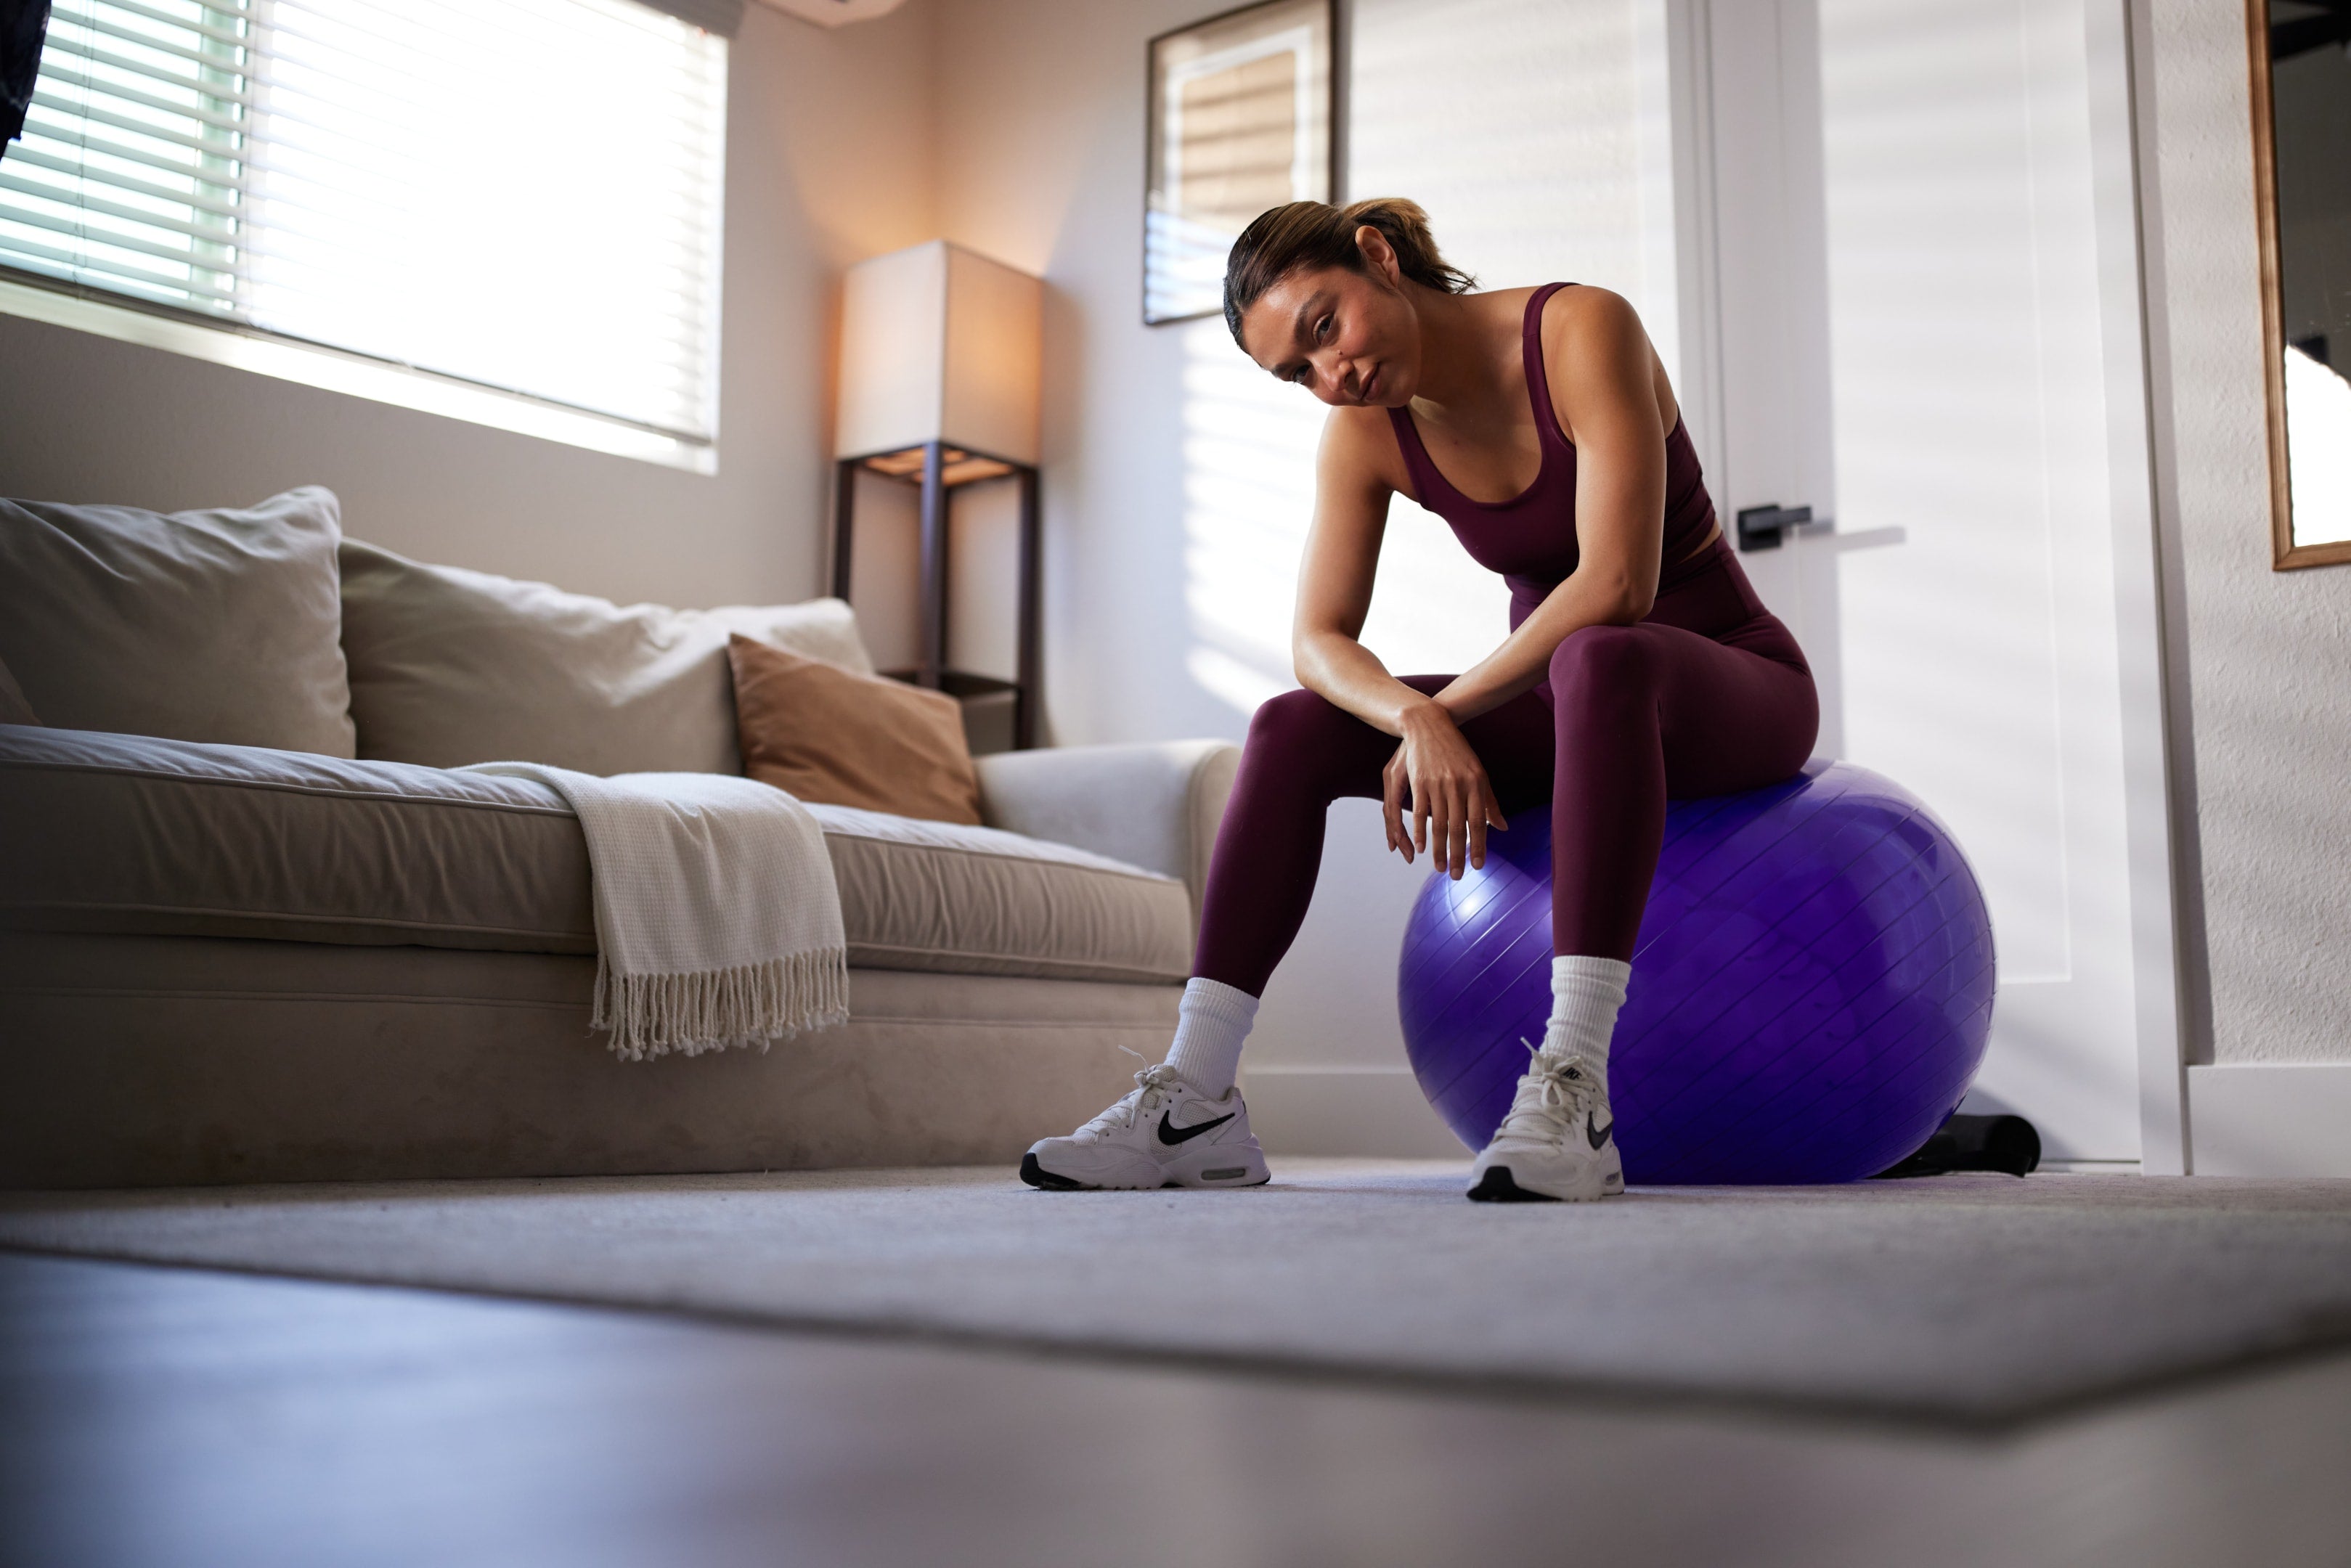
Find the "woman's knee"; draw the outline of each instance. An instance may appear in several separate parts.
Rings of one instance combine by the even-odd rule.
[[[1653,686],[1656,668],[1654,641],[1641,627],[1608,624],[1583,627],[1562,641],[1550,660],[1550,684],[1556,698],[1564,702],[1644,690]]]
[[[1326,748],[1333,738],[1363,722],[1312,691],[1299,689],[1282,693],[1260,704],[1252,718],[1246,741],[1249,752],[1287,752]]]

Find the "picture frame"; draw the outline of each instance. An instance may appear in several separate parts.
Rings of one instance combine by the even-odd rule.
[[[1153,37],[1146,47],[1148,74],[1143,314],[1146,326],[1183,322],[1221,311],[1224,264],[1232,243],[1253,217],[1271,207],[1300,200],[1331,201],[1338,185],[1333,112],[1337,35],[1335,0],[1262,0]]]
[[[2247,0],[2252,146],[2262,308],[2272,567],[2278,571],[2351,562],[2351,333],[2345,333],[2341,280],[2351,274],[2351,245],[2335,230],[2308,221],[2311,188],[2323,183],[2322,163],[2340,167],[2323,129],[2332,124],[2338,142],[2346,122],[2339,86],[2351,73],[2339,57],[2344,19],[2320,5],[2288,4],[2276,15],[2271,0]],[[2304,223],[2288,223],[2289,191],[2299,196]],[[2289,75],[2281,94],[2281,64]]]

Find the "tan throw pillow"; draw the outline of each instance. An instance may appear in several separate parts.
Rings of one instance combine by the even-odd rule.
[[[339,502],[329,491],[310,486],[248,507],[162,514],[131,507],[0,501],[0,653],[26,701],[47,726],[353,757],[354,738],[340,627],[338,580]]]
[[[599,775],[643,771],[741,773],[726,647],[729,634],[737,632],[861,673],[872,670],[849,605],[832,598],[786,605],[680,610],[654,604],[623,605],[539,583],[414,560],[348,538],[342,545],[343,632],[360,758],[451,768],[490,760],[525,760]]]
[[[855,674],[735,634],[726,648],[734,679],[739,745],[747,776],[784,789],[803,801],[850,806],[914,818],[980,826],[978,779],[964,731],[960,704],[947,695],[879,676]]]

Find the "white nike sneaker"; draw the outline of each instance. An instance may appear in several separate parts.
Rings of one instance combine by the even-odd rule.
[[[1049,1189],[1144,1189],[1166,1186],[1248,1186],[1268,1183],[1270,1175],[1237,1086],[1219,1099],[1210,1099],[1163,1062],[1136,1073],[1136,1089],[1070,1135],[1040,1140],[1023,1158],[1019,1176],[1032,1186]]]
[[[1544,1055],[1524,1040],[1533,1056],[1532,1063],[1519,1082],[1513,1103],[1474,1166],[1468,1197],[1479,1201],[1593,1200],[1623,1193],[1625,1181],[1604,1084],[1573,1059]]]

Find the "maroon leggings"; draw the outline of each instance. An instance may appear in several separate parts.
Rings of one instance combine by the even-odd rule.
[[[1568,636],[1551,657],[1548,682],[1464,723],[1461,731],[1481,759],[1506,818],[1548,801],[1552,820],[1554,952],[1630,960],[1662,842],[1667,800],[1755,789],[1791,777],[1805,763],[1817,733],[1817,697],[1809,667],[1788,628],[1762,608],[1731,551],[1719,543],[1702,570],[1659,595],[1649,617],[1634,626],[1589,626]],[[1318,876],[1328,803],[1342,796],[1381,798],[1383,771],[1400,742],[1312,693],[1300,689],[1269,700],[1256,712],[1212,861],[1194,973],[1259,996],[1303,922]],[[1405,676],[1413,688],[1434,695],[1451,676]]]

